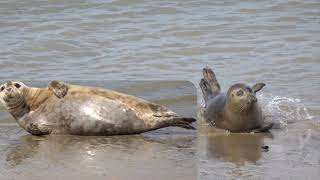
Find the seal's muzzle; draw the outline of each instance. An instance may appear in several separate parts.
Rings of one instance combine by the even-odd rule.
[[[247,103],[248,105],[252,105],[257,102],[257,98],[253,95],[249,95],[248,98],[248,102]]]

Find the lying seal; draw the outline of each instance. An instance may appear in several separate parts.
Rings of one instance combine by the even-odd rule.
[[[66,84],[60,81],[52,81],[47,88],[39,88],[29,87],[21,82],[13,81],[8,81],[0,86],[0,100],[22,128],[34,135],[61,134],[84,135],[119,135],[136,134],[170,126],[175,126],[190,129],[195,129],[191,124],[196,119],[182,117],[160,105],[152,103],[136,97],[101,88],[79,86]]]
[[[225,129],[234,132],[246,132],[250,131],[259,132],[263,132],[268,130],[272,128],[273,123],[264,123],[264,118],[261,109],[258,104],[255,94],[262,89],[266,85],[263,83],[258,83],[251,87],[241,83],[235,84],[230,87],[227,93],[220,93],[220,86],[212,70],[208,68],[203,68],[203,77],[200,82],[200,86],[202,90],[205,102],[204,118],[212,124],[219,128]]]

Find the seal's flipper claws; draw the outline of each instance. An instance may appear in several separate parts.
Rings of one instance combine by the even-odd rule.
[[[216,77],[214,73],[211,68],[205,67],[207,68],[203,68],[203,75],[204,79],[208,80],[209,82],[211,80],[216,81]]]
[[[56,96],[59,98],[64,98],[62,97],[66,96],[67,92],[68,92],[68,88],[67,84],[62,81],[51,81],[48,85],[48,89],[52,91],[55,95]]]

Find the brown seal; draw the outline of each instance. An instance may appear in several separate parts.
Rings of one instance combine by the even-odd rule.
[[[33,135],[60,134],[89,135],[117,135],[136,134],[170,126],[174,126],[189,129],[195,129],[190,123],[195,122],[195,118],[189,118],[181,117],[175,113],[160,105],[152,103],[136,97],[106,89],[67,84],[61,81],[53,81],[49,83],[48,88],[39,88],[29,87],[22,83],[17,81],[8,81],[0,86],[0,100],[11,114],[17,121],[19,125]]]
[[[202,90],[205,102],[204,118],[216,127],[228,130],[232,132],[249,132],[247,131],[262,132],[267,131],[273,127],[273,123],[264,123],[264,118],[262,114],[262,111],[257,101],[255,94],[266,85],[263,83],[258,83],[251,87],[243,83],[239,83],[232,85],[229,89],[227,93],[221,93],[220,86],[212,70],[208,68],[203,68],[203,77],[200,82],[200,86]]]

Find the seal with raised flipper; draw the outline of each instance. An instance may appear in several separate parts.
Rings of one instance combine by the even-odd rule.
[[[0,100],[9,112],[16,120],[20,126],[33,135],[61,134],[84,135],[122,135],[137,134],[161,128],[172,126],[180,127],[188,129],[194,129],[192,124],[196,120],[191,117],[182,117],[170,110],[160,105],[129,95],[106,89],[95,87],[90,87],[67,84],[61,81],[54,81],[50,82],[47,88],[43,88],[27,87],[24,83],[17,81],[8,81],[0,86]]]
[[[203,77],[200,82],[200,86],[202,90],[205,103],[204,117],[206,121],[215,126],[232,132],[263,132],[267,131],[273,127],[273,123],[265,123],[261,108],[258,103],[256,93],[262,89],[266,85],[263,83],[257,83],[251,87],[243,83],[239,83],[232,85],[226,93],[222,93],[220,86],[213,71],[209,68],[203,68]]]

